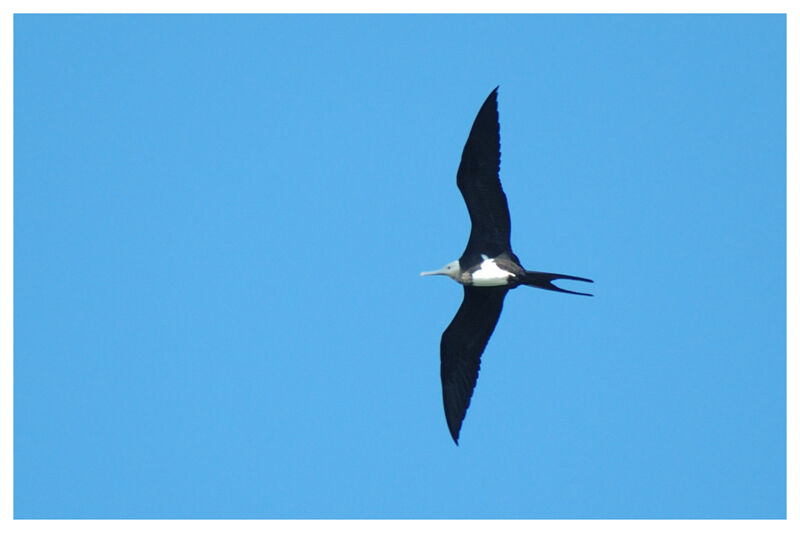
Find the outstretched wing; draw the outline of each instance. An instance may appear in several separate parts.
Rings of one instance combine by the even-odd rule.
[[[481,356],[495,327],[501,312],[505,295],[508,291],[508,287],[479,287],[465,286],[463,301],[453,320],[442,335],[441,344],[441,375],[445,415],[452,438],[457,444],[460,430],[478,377]]]
[[[510,241],[510,219],[506,196],[503,192],[499,178],[500,151],[499,128],[497,105],[497,87],[483,104],[475,120],[464,148],[457,175],[457,184],[463,196],[469,212],[472,226],[468,244],[461,258],[461,264],[474,264],[480,261],[481,253],[494,258],[504,252],[511,252]]]

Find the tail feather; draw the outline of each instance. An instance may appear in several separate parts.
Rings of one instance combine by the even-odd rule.
[[[593,280],[585,278],[561,274],[532,271],[525,271],[525,275],[522,280],[522,284],[548,290],[573,294],[589,296],[593,296],[593,294],[568,290],[560,288],[552,283],[555,280],[572,280],[593,283]]]

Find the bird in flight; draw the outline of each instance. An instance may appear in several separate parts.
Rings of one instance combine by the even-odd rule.
[[[504,299],[508,291],[521,285],[573,294],[592,296],[591,294],[566,290],[553,284],[553,280],[574,280],[592,283],[590,279],[567,275],[525,270],[512,250],[510,243],[510,217],[506,198],[499,179],[500,148],[497,103],[497,87],[484,102],[477,115],[464,148],[457,174],[457,183],[467,206],[472,226],[467,246],[460,258],[435,271],[421,273],[422,276],[445,275],[463,285],[464,297],[461,305],[452,321],[443,333],[440,346],[441,360],[441,376],[445,416],[451,436],[457,446],[460,431],[478,376],[481,356],[500,316]]]

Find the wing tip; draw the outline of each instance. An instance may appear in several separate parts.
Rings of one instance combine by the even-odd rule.
[[[460,446],[458,441],[460,436],[460,425],[459,423],[458,427],[449,427],[451,437],[456,446]]]
[[[466,404],[463,409],[457,408],[454,409],[452,405],[445,404],[445,416],[449,433],[455,444],[459,446],[460,431],[462,428],[464,420],[471,401],[471,397],[474,390],[474,384],[473,389],[469,394],[469,398],[467,398]]]
[[[498,84],[491,92],[487,98],[487,102],[493,100],[496,104],[498,95],[499,86]]]

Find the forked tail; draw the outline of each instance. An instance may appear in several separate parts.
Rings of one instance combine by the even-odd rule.
[[[553,284],[553,280],[572,280],[593,283],[591,279],[567,275],[533,271],[525,271],[525,275],[521,283],[525,285],[553,291],[589,296],[594,296],[591,294],[563,289]]]

